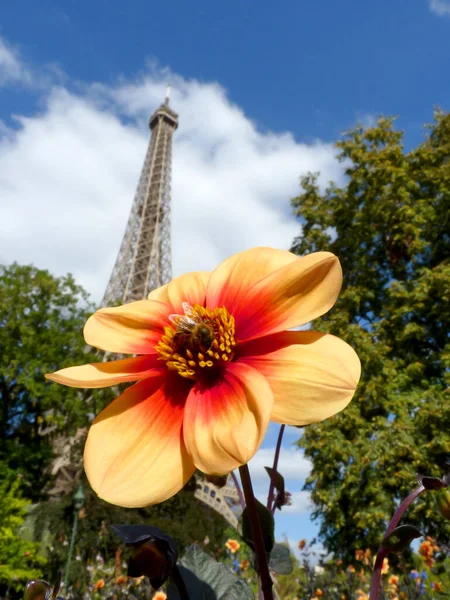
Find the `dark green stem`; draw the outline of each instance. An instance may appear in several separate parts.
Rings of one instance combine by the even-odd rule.
[[[274,495],[276,475],[281,447],[282,440],[284,432],[285,426],[283,423],[280,428],[274,457],[273,468],[268,495],[267,508],[273,515],[275,511],[275,493]]]
[[[425,487],[421,484],[415,488],[400,505],[395,512],[391,521],[390,522],[383,539],[387,537],[396,528],[398,523],[406,510],[415,499],[425,491]],[[372,576],[370,595],[370,600],[378,600],[381,578],[381,574],[384,558],[389,554],[389,550],[380,547],[378,551]]]
[[[249,470],[247,465],[242,465],[239,469],[248,515],[255,551],[257,564],[264,600],[273,600],[273,594],[272,589],[273,583],[270,576],[264,542],[262,529],[255,501]]]

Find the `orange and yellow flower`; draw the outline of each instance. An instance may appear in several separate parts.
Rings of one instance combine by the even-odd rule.
[[[89,318],[84,329],[85,343],[105,351],[136,356],[119,360],[66,368],[46,376],[52,380],[71,387],[98,388],[137,381],[101,412],[91,426],[85,447],[84,462],[87,477],[99,497],[111,503],[127,507],[140,507],[164,501],[182,488],[197,468],[208,474],[225,474],[248,462],[260,446],[270,421],[299,426],[321,421],[343,410],[351,400],[360,376],[360,362],[352,348],[339,338],[316,331],[287,331],[325,314],[335,303],[341,286],[342,274],[338,259],[330,252],[318,252],[300,258],[289,252],[265,248],[255,248],[231,256],[211,272],[196,272],[181,276],[150,293],[148,298],[118,307],[102,308]]]
[[[246,571],[247,571],[250,565],[250,564],[249,560],[245,559],[243,559],[242,561],[241,559],[240,566],[239,564],[241,570]]]
[[[165,592],[160,590],[161,591],[158,591],[153,595],[152,600],[167,600],[167,596]]]
[[[235,553],[240,549],[240,543],[237,541],[233,539],[228,539],[225,545],[228,550],[230,550],[230,552],[234,554]]]
[[[96,591],[98,591],[105,587],[105,583],[103,579],[99,579],[95,584],[94,589]]]
[[[359,561],[363,561],[365,557],[365,553],[364,550],[358,549],[359,550],[355,550],[355,560]]]

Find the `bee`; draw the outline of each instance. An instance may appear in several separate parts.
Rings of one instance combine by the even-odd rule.
[[[173,338],[175,352],[177,352],[183,347],[194,350],[196,346],[200,348],[203,353],[210,349],[215,337],[213,326],[204,322],[191,305],[185,302],[182,305],[184,311],[184,315],[173,314],[168,317],[171,323],[176,326],[176,332]]]

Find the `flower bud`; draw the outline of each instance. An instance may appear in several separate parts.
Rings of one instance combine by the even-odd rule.
[[[437,492],[436,499],[439,509],[441,513],[446,519],[450,519],[450,491],[447,489],[442,489]]]

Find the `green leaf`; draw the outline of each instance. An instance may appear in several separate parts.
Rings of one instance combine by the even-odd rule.
[[[275,476],[274,483],[275,487],[279,492],[283,494],[285,491],[285,484],[284,477],[277,471],[275,471]],[[271,481],[272,481],[274,470],[270,467],[264,466],[266,467],[264,467],[269,476]]]
[[[293,564],[290,551],[286,545],[282,544],[275,543],[275,544],[270,554],[269,563],[269,568],[278,574],[287,575],[291,574],[293,570]]]
[[[239,578],[224,565],[216,561],[198,546],[194,544],[187,551],[178,564],[179,571],[191,600],[254,600],[254,595],[250,587],[246,582]],[[167,591],[168,600],[181,600],[178,590],[174,582],[170,581]]]
[[[255,499],[255,501],[262,529],[265,550],[269,553],[272,551],[275,541],[274,534],[274,517],[264,505]],[[249,546],[254,550],[254,546],[252,532],[249,517],[248,507],[246,507],[243,512],[241,517],[242,527],[242,536]]]
[[[402,552],[407,548],[414,539],[422,536],[422,534],[416,527],[409,525],[402,525],[393,530],[389,535],[382,540],[381,547],[387,549],[392,552]]]

